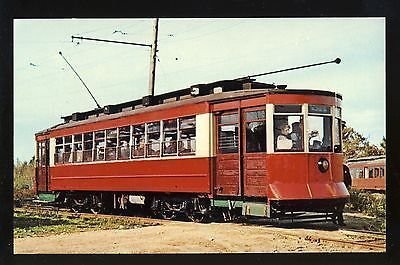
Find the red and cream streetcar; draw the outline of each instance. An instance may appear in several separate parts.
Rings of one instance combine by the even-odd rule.
[[[36,154],[37,164],[36,179],[37,191],[42,198],[46,195],[75,209],[79,208],[95,212],[126,208],[130,205],[142,205],[154,214],[166,218],[174,218],[182,215],[192,220],[203,220],[210,217],[232,218],[237,215],[276,218],[295,217],[298,212],[313,212],[343,223],[342,212],[349,195],[343,180],[343,161],[341,131],[341,95],[329,91],[285,89],[286,87],[257,82],[253,79],[245,78],[197,85],[177,91],[78,113],[63,117],[64,122],[36,134],[37,148]]]

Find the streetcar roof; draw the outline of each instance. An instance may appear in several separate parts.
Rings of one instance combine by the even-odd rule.
[[[40,135],[56,129],[67,128],[90,123],[106,120],[110,120],[150,111],[155,111],[203,102],[207,102],[230,101],[239,98],[257,97],[268,94],[304,94],[319,95],[335,97],[342,99],[342,95],[329,91],[297,89],[277,89],[275,85],[250,81],[243,81],[224,80],[207,84],[202,84],[179,90],[155,96],[153,99],[162,103],[147,106],[143,106],[143,99],[136,100],[113,105],[108,105],[102,108],[83,112],[79,112],[63,117],[64,122],[53,126],[35,134]],[[200,88],[198,91],[200,95],[192,95],[191,92],[196,87]],[[221,88],[222,92],[215,92],[214,88]]]

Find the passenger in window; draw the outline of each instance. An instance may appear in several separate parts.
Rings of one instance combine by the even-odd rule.
[[[124,159],[128,159],[129,157],[129,145],[127,141],[123,140],[121,142],[120,153],[121,157],[119,158]]]
[[[318,150],[322,148],[322,142],[320,138],[319,132],[316,130],[312,130],[314,131],[309,132],[309,141],[310,149],[314,150]]]
[[[302,123],[298,122],[293,122],[292,125],[292,132],[290,135],[290,137],[293,142],[293,146],[292,148],[296,150],[302,150],[303,148],[303,143],[302,134],[303,128]]]
[[[290,126],[287,124],[283,124],[279,126],[280,133],[277,138],[277,150],[286,150],[291,149],[293,145],[293,141],[290,138]]]

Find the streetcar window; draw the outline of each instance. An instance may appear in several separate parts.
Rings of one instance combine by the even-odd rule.
[[[106,143],[105,154],[105,158],[107,161],[114,160],[116,159],[116,155],[117,137],[117,129],[115,128],[113,129],[107,129],[106,132]]]
[[[54,160],[55,164],[58,164],[64,162],[62,161],[63,145],[63,137],[59,137],[57,138],[56,139],[56,144],[55,149]],[[40,153],[40,150],[39,151]]]
[[[93,147],[93,133],[91,132],[87,133],[84,133],[83,156],[83,161],[86,162],[90,162],[92,161]]]
[[[328,116],[312,116],[310,115],[308,119],[309,123],[308,131],[307,135],[308,139],[309,149],[312,152],[332,152],[332,117]]]
[[[335,118],[334,121],[334,152],[336,153],[338,153],[342,152],[341,137],[341,120],[337,118]]]
[[[72,161],[72,136],[65,136],[64,139],[64,144],[63,163],[71,163]]]
[[[380,170],[380,175],[382,178],[385,177],[385,171],[383,167],[381,167]]]
[[[331,110],[330,106],[322,105],[309,105],[308,108],[308,112],[310,113],[327,114],[331,114]]]
[[[139,125],[134,125],[132,128],[132,150],[131,155],[132,153],[132,158],[143,157],[144,157],[145,141],[145,124],[141,124]]]
[[[102,131],[96,131],[95,134],[95,139],[94,144],[95,142],[94,159],[96,161],[103,161],[105,158],[105,134],[104,130],[100,130]]]
[[[177,128],[177,120],[175,119],[170,119],[172,120],[167,120],[163,121],[163,149],[162,151],[163,155],[176,155],[177,153],[177,137],[178,133]]]
[[[83,160],[83,151],[82,138],[82,134],[78,134],[74,135],[74,141],[73,158],[73,162],[82,162]]]
[[[265,114],[265,110],[258,110],[256,111],[252,111],[246,112],[245,119],[246,119],[245,123],[246,135],[246,153],[262,152],[266,152],[266,127]]]
[[[370,169],[369,170],[369,178],[373,178],[374,176],[373,172],[373,168],[372,168]]]
[[[239,138],[238,115],[237,113],[227,113],[219,116],[217,120],[218,124],[218,153],[224,154],[231,153],[237,153],[238,151]]]
[[[300,105],[275,105],[274,108],[274,112],[277,113],[301,113],[302,106]]]
[[[147,123],[147,139],[146,143],[147,151],[147,156],[150,157],[155,157],[160,156],[160,122],[154,122],[150,123]]]
[[[196,123],[195,116],[191,116],[193,117],[188,117],[180,118],[179,121],[179,128],[178,153],[180,155],[184,155],[195,154],[196,146]]]
[[[121,160],[129,159],[129,153],[130,133],[130,126],[126,126],[124,127],[120,127],[118,130],[118,159]]]
[[[64,144],[63,143],[63,137],[60,137],[56,138],[56,145]]]
[[[358,176],[358,178],[363,178],[363,169],[357,169],[358,172],[356,176]]]
[[[374,168],[374,177],[377,178],[379,177],[379,168]]]
[[[274,140],[275,138],[274,145],[275,151],[304,151],[304,146],[303,142],[304,136],[303,127],[304,129],[303,121],[303,117],[300,115],[274,115]]]

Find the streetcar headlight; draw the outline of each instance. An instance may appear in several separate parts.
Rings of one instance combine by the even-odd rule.
[[[325,158],[320,158],[318,162],[318,167],[321,172],[326,172],[329,168],[329,161]]]

